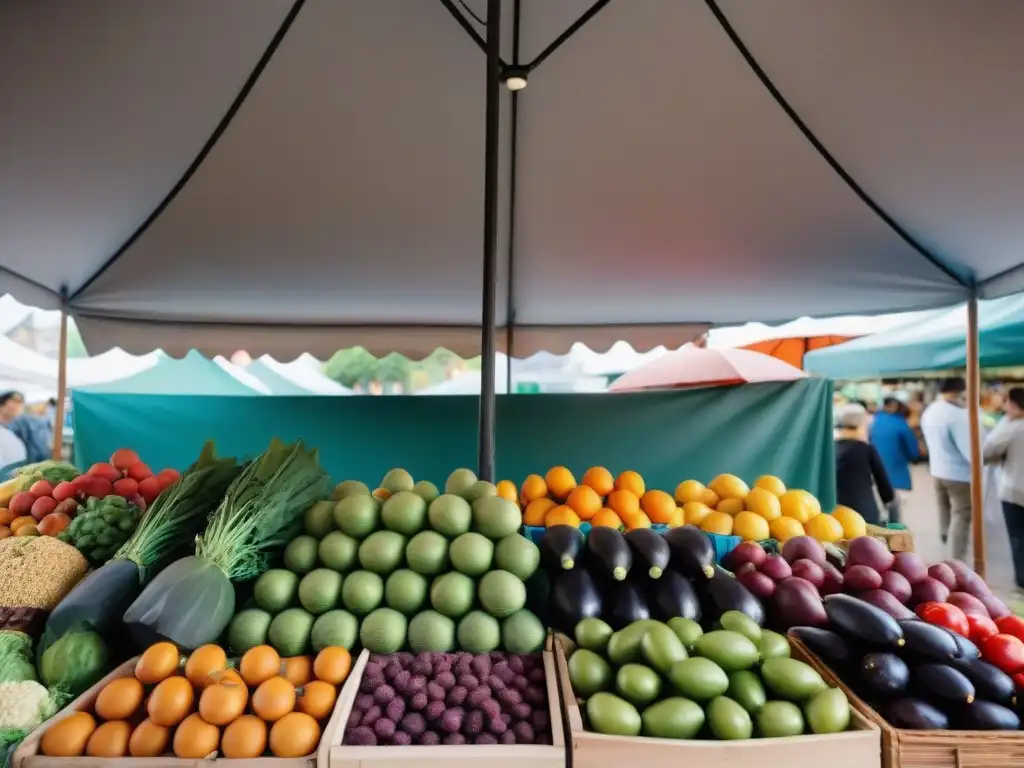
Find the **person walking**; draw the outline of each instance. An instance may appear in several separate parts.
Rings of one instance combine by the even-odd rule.
[[[963,403],[966,385],[962,377],[945,379],[941,384],[939,396],[926,408],[921,417],[921,428],[928,453],[930,473],[933,479],[939,510],[940,534],[943,544],[949,543],[952,558],[966,560],[970,537],[972,511],[970,485],[971,475],[970,452],[970,433],[968,413]]]
[[[851,403],[842,407],[838,413],[835,449],[837,503],[849,507],[861,515],[867,523],[878,525],[881,518],[875,495],[875,488],[884,504],[889,505],[894,501],[894,491],[884,465],[875,447],[867,441],[867,432],[866,428],[868,413],[861,404]]]
[[[921,457],[917,438],[907,422],[903,404],[896,397],[888,397],[884,400],[882,410],[876,414],[869,431],[871,444],[876,448],[895,491],[894,501],[889,508],[889,522],[898,523],[904,495],[912,490],[912,480],[909,465]]]
[[[1024,593],[1024,388],[1016,387],[1009,390],[1003,404],[1005,415],[985,440],[983,447],[984,462],[999,464],[1002,469],[999,494],[1008,533],[1017,590]]]

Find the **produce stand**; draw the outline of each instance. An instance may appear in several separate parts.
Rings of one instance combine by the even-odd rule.
[[[756,765],[765,768],[798,768],[827,765],[831,768],[873,768],[880,765],[879,746],[879,727],[854,708],[851,712],[852,730],[840,734],[799,736],[786,738],[754,739],[733,742],[692,740],[688,741],[641,737],[608,736],[585,730],[582,715],[570,681],[565,653],[561,642],[555,638],[554,651],[565,708],[564,715],[568,723],[574,766],[584,768],[640,764],[648,768],[677,768],[688,764],[704,768],[733,768]],[[807,661],[806,653],[793,645],[793,657]]]
[[[364,669],[369,658],[369,651],[363,650],[357,660],[349,677],[339,695],[335,711],[321,741],[317,764],[322,768],[406,768],[414,764],[426,768],[441,768],[453,764],[485,764],[490,768],[551,768],[570,765],[563,729],[562,709],[551,636],[543,653],[553,745],[513,745],[415,746],[389,747],[385,746],[359,747],[342,745],[345,727],[361,682]]]
[[[853,691],[798,639],[789,637],[793,652],[815,668],[829,684],[841,688],[850,700],[852,708],[881,732],[881,768],[1005,768],[1024,764],[1024,732],[951,730],[931,731],[899,729],[893,727],[876,711]]]

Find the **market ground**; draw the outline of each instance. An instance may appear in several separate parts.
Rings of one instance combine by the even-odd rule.
[[[916,551],[928,562],[934,562],[951,556],[942,544],[939,535],[938,515],[933,484],[926,465],[918,465],[912,469],[913,490],[903,510],[904,522],[913,533]],[[986,487],[986,546],[987,580],[994,590],[1019,614],[1024,613],[1024,597],[1015,593],[1013,571],[1007,533],[1000,506],[996,498],[995,489]],[[968,564],[973,564],[972,557],[968,557]]]

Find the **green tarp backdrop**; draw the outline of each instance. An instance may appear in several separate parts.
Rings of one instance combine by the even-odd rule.
[[[682,479],[694,478],[706,482],[718,473],[731,472],[751,482],[760,474],[776,474],[792,487],[802,487],[818,495],[826,509],[834,505],[835,487],[830,381],[810,378],[790,383],[753,384],[728,388],[628,394],[515,395],[498,397],[497,469],[499,477],[521,482],[528,473],[543,473],[553,465],[567,465],[579,478],[589,465],[604,465],[614,473],[629,469],[640,471],[650,487],[672,491]],[[176,396],[77,392],[73,393],[76,462],[83,467],[108,458],[116,448],[132,447],[155,471],[167,466],[183,468],[197,456],[205,439],[214,439],[221,454],[248,457],[261,452],[275,435],[287,441],[301,438],[320,449],[321,461],[335,480],[358,479],[373,485],[392,467],[404,467],[415,477],[442,485],[449,472],[458,467],[477,465],[477,396],[291,397]]]

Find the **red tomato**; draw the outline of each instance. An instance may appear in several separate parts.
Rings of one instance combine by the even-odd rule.
[[[951,604],[935,602],[929,602],[917,608],[916,613],[925,621],[943,627],[965,637],[969,637],[969,626],[967,617],[961,609]]]
[[[982,643],[982,654],[985,660],[993,664],[1008,674],[1024,671],[1024,642],[1014,636],[1000,633],[988,637]]]
[[[1014,636],[1023,641],[1024,641],[1024,618],[1016,615],[1008,615],[999,618],[994,622],[1000,633]]]
[[[1024,691],[1024,673],[1019,672],[1012,675],[1013,680],[1017,691]]]
[[[986,616],[981,616],[968,614],[967,619],[969,627],[969,632],[968,636],[975,644],[980,646],[983,640],[992,635],[999,633],[996,622]]]

